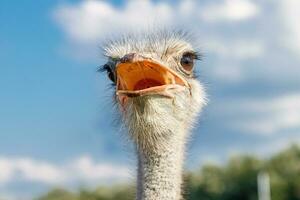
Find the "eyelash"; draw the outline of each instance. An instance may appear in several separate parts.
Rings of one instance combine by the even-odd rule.
[[[202,56],[203,58],[202,54],[198,53],[199,52],[194,52],[194,59],[197,60],[202,60]]]
[[[107,72],[110,68],[108,64],[105,64],[103,65],[99,67],[98,67],[97,71],[100,72]]]
[[[115,84],[115,80],[116,82],[115,78],[116,79],[114,74],[111,68],[108,64],[104,64],[104,65],[99,67],[97,71],[102,72],[106,72],[108,77],[113,83],[114,86]]]
[[[202,56],[203,58],[202,54],[201,54],[198,52],[188,52],[186,53],[192,55],[194,60],[202,60]]]

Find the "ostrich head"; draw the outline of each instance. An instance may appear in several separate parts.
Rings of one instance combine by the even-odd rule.
[[[105,46],[105,54],[108,59],[102,70],[107,72],[109,78],[115,86],[115,99],[121,113],[123,121],[128,130],[129,134],[135,143],[139,154],[139,166],[138,199],[180,199],[181,168],[181,164],[183,159],[184,144],[189,131],[197,115],[205,103],[205,95],[203,87],[195,77],[196,60],[201,59],[187,34],[181,32],[161,31],[156,32],[134,35],[127,35],[119,40],[111,41]],[[153,181],[156,177],[169,187],[156,185],[160,185]],[[171,165],[169,170],[165,165]],[[162,189],[162,187],[169,188],[169,190]],[[162,181],[160,177],[166,177]],[[171,192],[172,189],[176,191]],[[169,195],[165,196],[167,192]]]

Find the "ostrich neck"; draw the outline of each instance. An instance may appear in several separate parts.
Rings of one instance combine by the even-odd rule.
[[[186,135],[184,129],[172,131],[168,130],[165,134],[169,137],[158,139],[155,143],[151,143],[151,147],[145,148],[138,148],[138,172],[137,195],[137,200],[181,200],[182,169],[184,153],[184,136]],[[147,135],[156,134],[154,131],[148,131]]]

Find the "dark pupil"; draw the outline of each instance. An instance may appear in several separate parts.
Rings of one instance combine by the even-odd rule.
[[[184,69],[188,71],[191,71],[193,67],[193,63],[194,61],[192,57],[190,56],[183,56],[181,60],[181,64]]]
[[[115,78],[113,73],[111,69],[109,68],[107,68],[107,74],[109,79],[113,82],[115,82]]]
[[[187,65],[192,63],[193,61],[194,60],[190,57],[183,57],[182,62],[183,64],[187,64]]]

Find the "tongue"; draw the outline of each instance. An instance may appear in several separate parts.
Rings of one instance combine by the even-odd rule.
[[[147,78],[145,79],[143,79],[137,82],[134,86],[134,90],[141,90],[157,86],[164,85],[162,84],[156,80]]]

